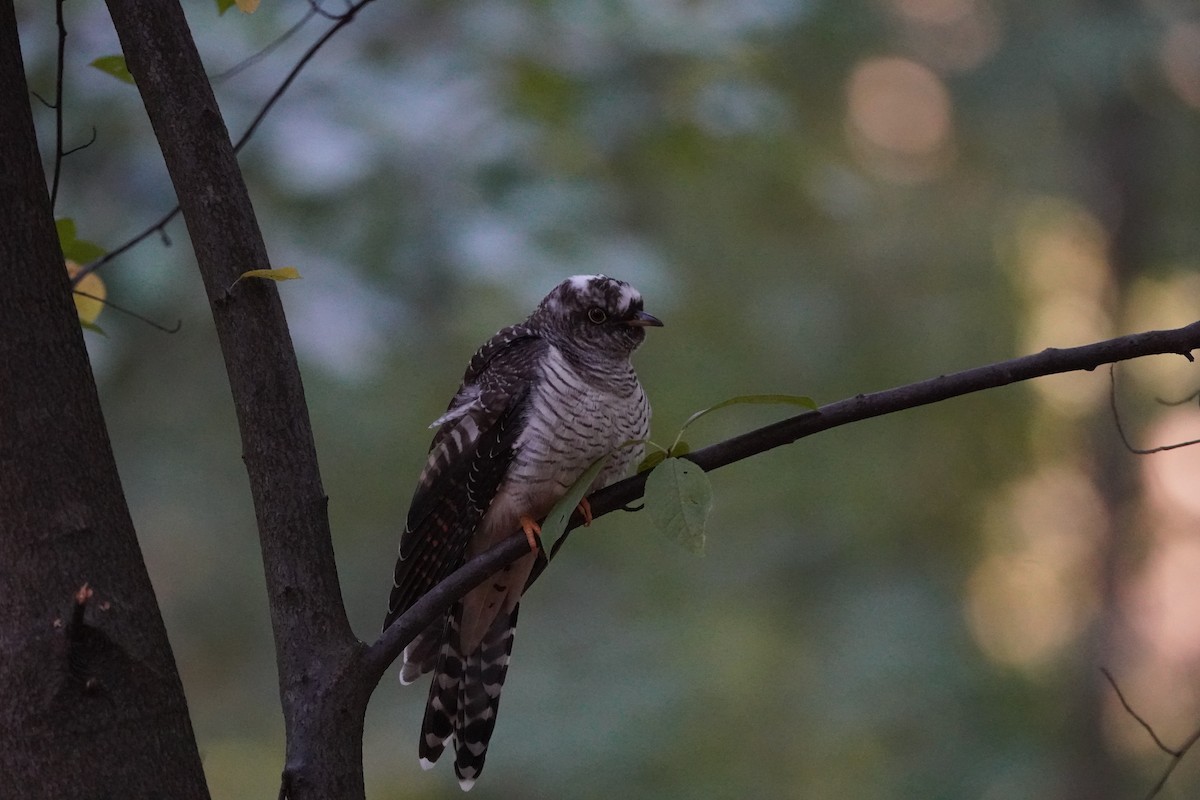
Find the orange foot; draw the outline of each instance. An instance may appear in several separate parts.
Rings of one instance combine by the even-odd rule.
[[[579,502],[577,509],[584,519],[584,525],[589,527],[593,520],[593,516],[589,501],[588,501],[586,497]]]
[[[533,518],[526,515],[520,515],[519,521],[527,539],[531,551],[535,552],[539,550],[538,542],[536,537],[541,533],[540,525]]]

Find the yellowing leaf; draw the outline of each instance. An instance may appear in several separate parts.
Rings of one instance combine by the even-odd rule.
[[[124,55],[118,54],[100,57],[92,61],[90,65],[122,81],[130,84],[134,84],[134,79],[127,66]]]
[[[100,335],[107,337],[107,333],[97,325],[93,323],[81,320],[81,325],[85,330],[89,330]]]
[[[257,278],[266,279],[278,282],[288,280],[300,279],[301,277],[296,267],[283,267],[281,268],[248,270],[240,275],[229,288],[231,289],[239,282],[244,279],[251,278]]]
[[[243,273],[238,278],[263,278],[278,281],[297,279],[301,277],[298,271],[295,267],[282,267],[284,268],[262,269],[250,270]]]
[[[251,14],[255,12],[259,5],[259,0],[235,0],[237,6],[239,10],[246,14]]]
[[[95,321],[103,307],[103,302],[106,297],[106,287],[100,277],[93,272],[83,277],[73,291],[73,298],[80,321],[86,327],[94,327]],[[65,261],[68,275],[73,279],[81,269],[79,265],[73,261]]]

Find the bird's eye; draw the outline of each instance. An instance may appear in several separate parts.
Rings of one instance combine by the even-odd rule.
[[[597,306],[593,306],[588,311],[588,317],[591,322],[595,324],[600,324],[605,322],[608,317],[607,313],[601,308]]]

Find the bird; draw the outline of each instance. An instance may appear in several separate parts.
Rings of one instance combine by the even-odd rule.
[[[429,770],[453,739],[455,773],[463,790],[470,790],[483,768],[509,663],[520,601],[537,559],[539,522],[597,459],[610,457],[588,489],[588,494],[624,476],[642,458],[650,420],[650,405],[629,358],[645,339],[647,328],[664,324],[645,310],[641,294],[629,283],[603,275],[575,275],[558,283],[523,322],[501,329],[475,352],[447,409],[429,427],[437,429],[411,501],[399,548],[384,629],[468,558],[523,530],[531,551],[484,581],[410,642],[403,651],[400,681],[406,685],[433,671],[418,743],[420,765]],[[579,508],[587,524],[592,520],[586,495]]]

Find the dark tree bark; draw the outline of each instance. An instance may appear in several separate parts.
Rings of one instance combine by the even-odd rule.
[[[55,232],[45,178],[37,148],[11,2],[0,2],[0,175],[0,270],[6,286],[0,294],[0,599],[0,794],[7,797],[204,798],[208,795],[181,684],[122,491]]]
[[[231,387],[255,509],[264,562],[287,742],[285,787],[290,798],[363,798],[362,730],[367,700],[375,683],[357,679],[363,646],[349,628],[337,577],[323,489],[298,365],[275,284],[264,280],[235,281],[243,271],[269,267],[267,253],[226,128],[179,4],[173,0],[108,0],[110,13],[175,187],[210,304]]]

